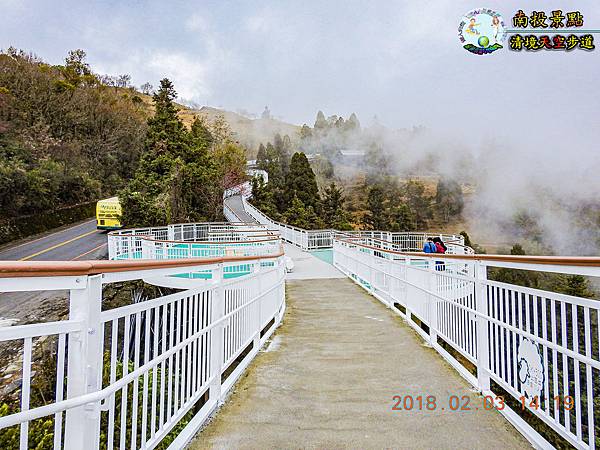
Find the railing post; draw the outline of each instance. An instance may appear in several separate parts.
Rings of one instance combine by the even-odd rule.
[[[429,329],[429,341],[432,346],[437,344],[437,329],[438,325],[437,314],[437,297],[430,294],[428,296],[428,305],[430,318]],[[431,292],[437,292],[436,267],[436,261],[430,258],[428,262],[428,266],[429,270],[427,282],[427,290]]]
[[[263,296],[256,302],[257,318],[257,323],[256,330],[253,341],[253,348],[257,349],[260,345],[261,323],[261,308],[263,301]],[[257,290],[257,296],[261,296],[262,292],[262,270],[260,260],[257,263],[254,273],[255,273]]]
[[[216,400],[219,404],[221,401],[221,389],[222,387],[221,378],[224,354],[224,346],[223,337],[224,323],[221,322],[211,330],[211,374],[214,378],[211,383],[209,390],[209,397]],[[223,264],[221,263],[213,273],[213,280],[215,284],[215,288],[213,292],[211,318],[211,323],[214,323],[222,318],[225,314],[225,295],[223,281]]]
[[[474,266],[475,286],[476,309],[479,314],[477,318],[477,374],[478,386],[481,391],[486,391],[490,389],[489,362],[488,324],[485,318],[488,314],[487,307],[487,287],[485,283],[487,279],[487,268],[482,262],[476,261]]]
[[[85,289],[74,289],[70,291],[70,305],[69,320],[83,322],[81,332],[69,334],[68,342],[67,399],[75,398],[101,389],[103,354],[103,332],[100,320],[102,297],[102,287],[101,274],[80,278],[80,283],[86,283]],[[65,449],[70,450],[88,449],[93,450],[99,448],[100,438],[100,402],[85,405],[75,408],[66,410],[65,439]]]
[[[117,238],[117,236],[109,234],[107,238],[108,248],[108,259],[111,260],[115,259],[115,253],[116,255],[115,246],[115,242]]]

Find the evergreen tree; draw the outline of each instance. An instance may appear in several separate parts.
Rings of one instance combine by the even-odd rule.
[[[461,215],[464,205],[462,189],[459,183],[454,180],[441,178],[438,182],[436,192],[436,209],[441,212],[444,221],[448,222],[452,216]]]
[[[312,130],[307,124],[303,124],[303,125],[300,131],[300,138],[302,141],[306,141],[312,138]]]
[[[489,270],[489,278],[493,280],[516,285],[535,288],[539,286],[539,274],[540,273],[526,270],[503,268],[494,268]],[[526,254],[523,248],[520,244],[515,244],[511,249],[510,254],[520,256]]]
[[[262,178],[258,176],[251,179],[252,191],[252,196],[251,201],[253,205],[274,220],[279,220],[280,215],[275,202],[273,189],[270,188],[270,184],[264,182]]]
[[[422,182],[415,180],[408,180],[402,187],[401,192],[409,209],[414,215],[415,224],[418,229],[423,229],[427,227],[428,221],[432,216],[431,198],[425,194],[425,187]]]
[[[282,166],[284,169],[284,173],[287,173],[289,170],[289,166],[291,161],[292,151],[292,143],[290,138],[288,135],[284,135],[282,141],[282,149],[281,154],[282,162]]]
[[[389,231],[400,232],[412,231],[416,229],[415,217],[408,205],[404,204],[400,204],[400,205],[390,208],[388,215],[389,227]]]
[[[360,123],[355,113],[352,113],[348,119],[345,124],[345,130],[348,131],[360,130]]]
[[[284,177],[288,173],[289,169],[291,154],[290,155],[291,147],[291,141],[287,135],[283,138],[277,133],[274,137],[273,147],[275,154],[275,159],[277,162]]]
[[[385,205],[385,196],[382,187],[378,185],[373,185],[368,192],[367,205],[367,213],[364,218],[364,222],[373,230],[386,230],[388,227],[387,217]]]
[[[148,120],[148,129],[146,139],[146,152],[144,156],[145,162],[158,158],[162,155],[167,155],[171,157],[184,156],[188,148],[187,135],[184,125],[177,115],[177,111],[174,101],[177,95],[173,85],[171,81],[166,78],[160,81],[160,87],[153,96],[153,100],[155,108],[155,115]]]
[[[322,221],[317,215],[313,207],[311,206],[307,206],[295,195],[290,202],[290,206],[284,214],[283,219],[287,224],[305,229],[318,229],[323,228],[324,225]]]
[[[296,196],[306,207],[311,207],[318,213],[320,209],[320,199],[315,175],[304,153],[298,152],[293,155],[291,162],[290,169],[286,181],[286,187],[288,202],[291,206],[291,199]]]
[[[169,221],[179,219],[179,212],[187,209],[182,203],[186,199],[171,195],[167,192],[167,186],[181,188],[181,164],[189,149],[189,138],[184,126],[178,116],[174,101],[176,93],[171,81],[165,78],[161,80],[160,87],[153,97],[155,112],[154,116],[149,119],[144,149],[138,170],[135,177],[126,190],[121,193],[120,197],[124,211],[122,220],[128,227],[163,225]],[[138,214],[141,209],[145,210],[144,214]]]
[[[328,128],[328,124],[323,112],[322,111],[318,111],[315,122],[313,127],[315,131],[322,131]]]
[[[222,218],[222,194],[224,190],[244,180],[246,159],[243,150],[231,142],[227,132],[227,126],[219,120],[214,120],[211,130],[202,119],[196,118],[188,132],[179,118],[174,101],[176,94],[172,84],[168,79],[164,79],[154,96],[155,114],[148,121],[145,149],[138,171],[128,187],[119,194],[123,207],[123,223],[129,227],[163,225],[168,223],[198,221],[213,221]]]
[[[590,288],[588,280],[584,276],[580,275],[564,275],[556,286],[556,291],[569,295],[586,298],[593,298],[594,295]]]
[[[472,247],[472,243],[470,237],[466,231],[462,231],[459,233],[464,239],[464,245],[468,247]]]
[[[348,220],[347,213],[344,208],[345,199],[342,190],[336,186],[333,182],[324,190],[324,194],[322,202],[322,216],[326,227],[341,230],[351,230],[352,228]]]
[[[391,160],[384,152],[382,148],[375,144],[372,144],[367,150],[363,158],[363,162],[367,175],[367,183],[371,184],[374,183],[381,182],[381,179],[390,175]]]
[[[190,137],[192,141],[192,147],[199,149],[207,150],[213,146],[214,139],[204,119],[197,117],[195,117],[190,130]]]
[[[256,162],[257,168],[263,170],[267,171],[267,159],[266,150],[265,146],[261,143],[260,144],[257,153]]]

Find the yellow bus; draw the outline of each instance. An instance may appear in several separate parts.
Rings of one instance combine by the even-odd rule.
[[[120,222],[121,212],[121,206],[117,197],[113,197],[107,199],[101,200],[97,202],[96,211],[97,229],[108,230],[120,229],[122,226]]]

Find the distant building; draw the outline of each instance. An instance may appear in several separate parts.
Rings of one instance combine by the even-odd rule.
[[[340,157],[340,161],[344,163],[356,163],[362,161],[365,155],[365,150],[351,150],[345,149],[347,150],[340,150],[339,153]]]
[[[366,151],[362,150],[340,150],[340,154],[344,157],[351,158],[356,158],[360,157],[360,158],[364,157]]]

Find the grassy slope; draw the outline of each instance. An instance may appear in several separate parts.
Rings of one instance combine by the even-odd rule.
[[[190,126],[196,116],[203,117],[210,122],[214,121],[221,114],[229,126],[236,140],[247,149],[247,154],[249,158],[253,158],[260,143],[272,142],[275,134],[279,133],[281,136],[288,135],[293,142],[298,141],[299,126],[291,124],[274,119],[250,119],[234,112],[228,111],[206,106],[196,110],[177,103],[179,110],[179,116],[185,125]],[[148,95],[137,93],[147,107],[149,116],[153,110],[152,97]]]

